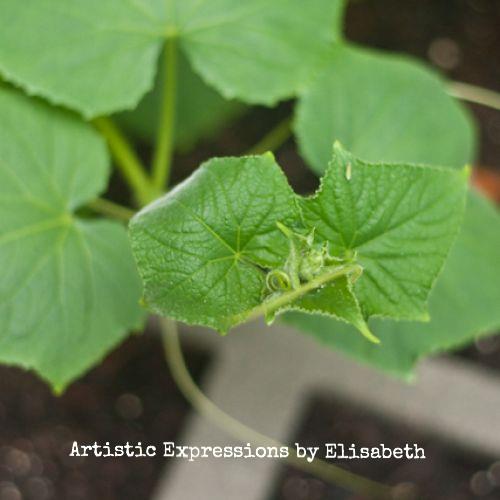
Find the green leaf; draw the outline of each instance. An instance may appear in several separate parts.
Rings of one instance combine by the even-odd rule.
[[[144,303],[150,310],[187,323],[206,325],[223,332],[235,324],[244,320],[247,314],[262,301],[266,273],[263,269],[277,267],[288,254],[288,242],[276,226],[276,222],[292,223],[299,218],[295,196],[282,172],[269,153],[263,156],[214,159],[202,165],[190,178],[168,194],[147,207],[133,218],[130,227],[132,246],[145,287]]]
[[[11,90],[0,88],[0,266],[2,277],[0,284],[0,361],[34,369],[59,392],[72,380],[98,361],[125,336],[128,330],[139,325],[143,316],[138,305],[140,286],[124,228],[111,221],[81,219],[74,213],[78,208],[104,190],[109,172],[107,155],[104,144],[91,128],[67,113],[51,109],[45,105]]]
[[[310,334],[328,346],[339,349],[358,360],[400,376],[410,377],[416,361],[427,355],[451,349],[469,342],[477,335],[491,333],[500,328],[500,288],[498,284],[500,280],[500,215],[490,202],[474,193],[469,198],[463,226],[444,268],[431,295],[429,308],[431,319],[430,323],[395,322],[376,320],[370,322],[371,329],[381,340],[380,346],[373,346],[359,338],[350,327],[330,318],[288,312],[285,318],[287,322]]]
[[[427,297],[458,229],[463,209],[467,175],[456,170],[433,167],[363,163],[336,145],[333,159],[319,191],[314,197],[303,199],[294,194],[272,155],[215,159],[205,164],[186,181],[164,197],[147,207],[133,218],[130,228],[133,249],[145,287],[144,303],[150,310],[184,322],[206,325],[224,332],[236,324],[264,314],[269,320],[290,308],[333,316],[353,324],[367,337],[375,341],[363,318],[373,315],[420,320],[426,318]]]
[[[174,141],[178,149],[185,151],[190,149],[201,139],[214,137],[225,126],[240,116],[247,109],[242,103],[225,99],[213,89],[206,85],[200,77],[194,73],[185,57],[181,57],[178,62],[178,89],[175,114],[176,122],[174,131],[175,135]],[[155,85],[152,91],[145,95],[135,110],[121,113],[117,117],[118,121],[129,131],[137,137],[146,142],[153,142],[156,137],[164,73],[160,70],[157,75]]]
[[[338,140],[358,157],[371,161],[420,163],[461,167],[472,159],[474,153],[475,135],[473,124],[460,104],[446,94],[442,81],[421,64],[408,58],[393,56],[346,46],[336,46],[331,53],[318,77],[302,94],[298,102],[294,127],[302,153],[316,173],[323,173],[330,156],[332,141]]]
[[[353,292],[350,280],[346,277],[341,277],[335,281],[304,296],[289,307],[289,309],[315,314],[331,316],[352,325],[356,328],[369,340],[375,343],[379,343],[379,341],[370,331],[366,323],[357,300]]]
[[[292,95],[306,83],[326,48],[337,38],[343,4],[342,0],[309,0],[306,4],[300,0],[248,0],[242,3],[231,0],[173,0],[168,2],[155,0],[85,0],[2,0],[2,29],[0,33],[0,72],[4,78],[24,88],[30,93],[42,96],[54,103],[66,105],[90,117],[134,107],[145,93],[152,87],[158,53],[166,39],[175,37],[197,72],[227,98],[237,97],[246,102],[268,104]]]
[[[340,27],[344,6],[343,0],[309,0],[305,3],[301,0],[248,0],[242,3],[231,0],[218,0],[202,3],[195,13],[187,7],[179,17],[185,19],[186,25],[181,31],[181,39],[188,56],[196,70],[204,79],[212,84],[227,98],[240,98],[246,102],[271,105],[281,99],[292,96],[308,82],[327,48],[340,38]]]
[[[357,255],[356,260],[365,270],[353,289],[366,318],[374,315],[397,319],[428,320],[427,299],[436,278],[442,267],[460,226],[464,208],[468,171],[459,171],[444,168],[397,164],[370,164],[356,158],[336,144],[334,148],[334,155],[317,193],[303,201],[302,207],[305,224],[314,228],[319,239],[329,242],[332,254],[338,256]]]

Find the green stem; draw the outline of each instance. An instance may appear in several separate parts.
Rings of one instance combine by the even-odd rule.
[[[235,324],[240,322],[252,320],[278,310],[304,295],[310,291],[314,290],[331,281],[350,274],[359,275],[362,271],[362,267],[358,264],[346,264],[335,268],[331,271],[323,274],[311,280],[297,288],[283,294],[276,298],[263,303],[247,312],[231,317],[231,323]]]
[[[134,211],[128,208],[110,201],[106,199],[101,198],[97,198],[89,203],[88,207],[98,213],[120,220],[127,222],[135,213]]]
[[[161,191],[168,186],[171,168],[173,149],[173,139],[175,123],[176,92],[177,82],[177,45],[175,37],[171,37],[166,42],[163,53],[163,82],[164,84],[157,137],[156,148],[153,161],[152,173],[153,177],[153,184],[156,189]]]
[[[459,99],[476,104],[478,104],[500,110],[500,94],[494,91],[473,85],[461,82],[450,82],[448,89],[449,94]]]
[[[275,151],[285,143],[291,135],[292,131],[291,128],[292,118],[288,117],[278,123],[273,129],[272,129],[256,144],[248,150],[245,154],[252,155],[262,154],[269,151]]]
[[[144,205],[150,202],[154,197],[153,190],[146,172],[141,162],[123,134],[111,119],[103,117],[95,119],[93,123],[106,140],[117,166],[133,192],[135,200],[139,205]]]
[[[162,334],[165,356],[175,382],[185,397],[198,412],[217,426],[243,443],[250,442],[260,446],[285,447],[282,443],[247,426],[222,410],[202,392],[191,377],[183,355],[176,322],[163,318],[161,320]],[[367,495],[372,498],[387,500],[393,498],[393,491],[390,487],[355,474],[318,458],[310,463],[306,460],[298,457],[293,449],[286,447],[288,451],[288,457],[282,460],[299,469],[354,492]]]

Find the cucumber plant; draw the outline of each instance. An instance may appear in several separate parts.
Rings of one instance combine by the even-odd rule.
[[[353,45],[340,32],[345,6],[343,0],[210,0],[23,0],[0,0],[3,23],[0,45],[0,361],[34,370],[59,392],[96,363],[132,331],[141,329],[148,312],[227,333],[234,325],[262,316],[270,323],[279,317],[325,343],[377,367],[407,377],[420,356],[459,345],[499,326],[500,218],[495,208],[468,188],[469,164],[474,158],[476,135],[470,116],[446,91],[446,83],[419,62]],[[300,152],[309,167],[322,178],[319,190],[306,197],[294,193],[272,153],[209,159],[184,181],[169,190],[173,151],[192,149],[203,136],[213,135],[253,105],[273,106],[281,100],[295,100],[292,127]],[[131,187],[133,210],[100,197],[107,188],[112,163]],[[119,126],[134,140],[150,141],[155,148],[151,169],[145,168]]]

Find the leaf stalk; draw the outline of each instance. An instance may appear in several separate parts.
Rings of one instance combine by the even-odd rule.
[[[145,205],[151,201],[154,197],[153,188],[145,169],[131,146],[121,131],[111,119],[106,117],[100,117],[93,121],[94,125],[106,140],[116,164],[124,178],[132,190],[136,202],[140,205]]]
[[[450,82],[448,89],[449,94],[454,97],[468,102],[481,105],[495,109],[500,111],[500,93],[481,87],[462,82]]]
[[[128,222],[133,216],[135,212],[127,207],[120,205],[103,198],[97,198],[89,203],[88,207],[96,212],[109,217],[126,222]]]
[[[183,354],[176,322],[166,318],[160,318],[162,340],[164,348],[164,354],[172,375],[178,387],[186,399],[196,411],[233,437],[244,443],[251,442],[259,446],[272,447],[286,447],[288,451],[288,457],[282,459],[287,463],[305,472],[310,473],[324,480],[338,485],[356,493],[367,495],[371,498],[387,500],[394,498],[394,490],[390,487],[355,474],[318,458],[311,462],[297,456],[294,450],[286,446],[282,443],[244,424],[222,410],[201,391],[194,381],[187,367]]]
[[[152,172],[152,178],[153,186],[159,191],[165,189],[169,184],[173,152],[173,146],[175,122],[175,116],[177,85],[177,42],[175,37],[169,37],[166,42],[163,53],[163,80],[164,84],[163,91],[156,145],[153,161]]]
[[[275,151],[278,149],[288,140],[292,133],[291,127],[292,121],[292,117],[289,116],[282,120],[274,127],[257,143],[245,152],[246,155],[255,155],[262,154],[269,151]]]

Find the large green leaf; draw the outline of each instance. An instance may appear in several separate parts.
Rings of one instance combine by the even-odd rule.
[[[59,390],[99,360],[126,335],[128,330],[140,324],[141,312],[138,305],[140,286],[124,228],[114,222],[82,219],[75,215],[75,210],[104,190],[108,175],[108,160],[104,144],[92,129],[69,114],[51,109],[12,90],[0,88],[0,101],[0,361],[34,369]]]
[[[208,138],[216,135],[223,127],[243,113],[246,108],[242,103],[232,100],[226,100],[213,89],[206,85],[200,77],[194,73],[185,57],[180,57],[178,71],[178,90],[176,102],[176,122],[174,130],[175,135],[174,140],[178,149],[186,150],[194,146],[199,139]],[[135,110],[124,112],[117,117],[124,127],[145,142],[153,142],[156,137],[159,113],[161,106],[161,91],[163,87],[163,72],[159,71],[152,91],[145,95]]]
[[[332,137],[340,138],[359,155],[372,161],[409,160],[460,166],[470,160],[475,144],[473,127],[463,111],[445,95],[440,81],[426,70],[407,60],[350,48],[334,50],[332,59],[314,85],[309,88],[300,101],[295,127],[304,153],[315,170],[322,173]],[[441,351],[470,341],[476,334],[489,333],[500,326],[499,303],[499,270],[500,218],[493,207],[476,195],[471,197],[467,208],[464,226],[430,297],[430,323],[393,322],[374,319],[370,321],[370,329],[381,341],[381,345],[374,346],[360,340],[351,327],[328,318],[294,313],[287,316],[287,320],[333,347],[339,348],[357,359],[401,375],[409,376],[417,359],[428,354]]]
[[[248,0],[241,2],[230,0],[131,0],[126,2],[122,0],[1,0],[2,28],[0,32],[0,73],[8,80],[22,86],[29,92],[78,110],[88,117],[134,107],[144,93],[152,87],[157,56],[165,39],[175,39],[201,76],[228,98],[237,97],[247,102],[270,104],[295,93],[309,78],[323,52],[337,37],[343,2],[339,0],[310,0],[305,3],[300,0]]]
[[[372,161],[420,163],[461,167],[472,159],[474,151],[474,128],[469,118],[460,105],[445,93],[444,84],[433,73],[415,61],[402,57],[389,55],[347,46],[336,46],[331,52],[316,80],[303,92],[298,104],[294,128],[298,138],[300,149],[312,168],[321,175],[329,159],[332,141],[339,140],[358,157]]]
[[[360,339],[351,327],[327,317],[288,313],[285,320],[330,346],[339,349],[361,361],[401,376],[410,376],[417,360],[426,355],[450,349],[469,342],[475,335],[491,333],[500,327],[500,251],[500,214],[488,201],[473,192],[469,198],[463,227],[446,263],[444,270],[431,294],[429,307],[431,319],[429,323],[394,322],[373,319],[370,326],[382,343],[376,346]]]
[[[144,303],[149,309],[187,323],[202,324],[224,331],[244,319],[245,314],[261,303],[265,279],[264,269],[276,267],[283,261],[288,252],[287,241],[276,225],[277,221],[289,224],[299,219],[294,193],[271,154],[262,156],[214,159],[202,165],[190,178],[168,194],[147,207],[133,218],[130,227],[133,248],[145,289]]]
[[[242,2],[231,0],[213,0],[201,3],[197,0],[186,2],[182,0],[179,16],[185,24],[181,29],[181,38],[185,49],[196,70],[227,98],[238,97],[249,103],[274,104],[277,100],[293,95],[308,82],[315,67],[331,43],[338,40],[344,5],[344,0],[272,0],[249,0]],[[196,11],[186,4],[197,3]]]
[[[380,316],[398,319],[427,320],[427,298],[459,229],[463,214],[468,172],[443,168],[396,164],[372,164],[359,160],[336,145],[333,158],[322,181],[319,191],[301,204],[306,225],[314,228],[318,237],[329,242],[332,253],[339,256],[356,253],[364,272],[355,285],[355,293],[366,316]]]
[[[272,155],[215,159],[203,165],[196,173],[166,196],[147,207],[133,218],[130,228],[133,248],[145,289],[144,304],[153,311],[188,323],[203,324],[223,331],[260,313],[269,318],[290,308],[332,316],[353,324],[366,336],[374,340],[366,325],[364,316],[376,315],[419,320],[426,318],[426,299],[458,229],[463,210],[467,175],[454,169],[405,165],[369,164],[356,159],[337,145],[329,168],[316,195],[305,199],[295,196]]]

